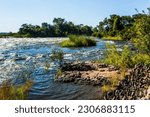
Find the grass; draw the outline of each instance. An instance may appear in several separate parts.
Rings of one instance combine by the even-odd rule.
[[[102,88],[101,88],[103,93],[105,93],[111,90],[113,88],[109,85],[103,85]]]
[[[56,73],[55,78],[55,79],[59,79],[57,78],[62,75],[62,70],[63,69],[59,68]]]
[[[51,66],[50,63],[49,63],[46,61],[44,66],[46,71],[48,71]]]
[[[29,81],[25,81],[27,82],[21,86],[15,86],[11,84],[9,83],[11,82],[6,81],[1,84],[0,89],[0,100],[23,100],[27,98],[29,89],[30,89],[33,83],[34,82],[27,80]]]
[[[96,46],[96,41],[85,36],[70,35],[69,38],[69,40],[66,40],[60,43],[61,47],[85,47],[92,46]]]
[[[119,36],[105,36],[101,39],[107,40],[118,41],[122,41],[123,39]]]
[[[121,76],[119,77],[115,75],[110,79],[108,80],[110,80],[110,84],[106,84],[101,87],[103,93],[107,93],[109,91],[115,90],[119,83],[121,79],[122,78],[119,78],[123,76],[119,75]]]

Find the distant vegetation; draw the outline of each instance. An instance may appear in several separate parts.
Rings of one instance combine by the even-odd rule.
[[[82,36],[70,35],[69,38],[69,40],[66,40],[60,43],[61,46],[64,47],[82,47],[95,46],[96,45],[96,41],[92,39],[91,39],[88,37]]]
[[[71,21],[67,22],[65,19],[59,18],[54,18],[53,23],[53,25],[46,23],[42,23],[41,26],[37,25],[27,24],[23,24],[19,30],[20,31],[13,36],[17,37],[21,37],[19,36],[24,37],[66,37],[71,34],[80,35],[84,35],[91,36],[93,32],[92,29],[92,27],[90,26],[85,25],[81,24],[80,25],[76,25],[72,22]]]
[[[24,24],[22,25],[17,33],[0,34],[0,37],[6,37],[10,36],[19,37],[67,37],[70,35],[79,35],[92,36],[100,38],[108,39],[113,40],[131,40],[132,38],[136,38],[137,32],[136,33],[136,29],[138,26],[140,31],[140,24],[141,26],[143,21],[147,19],[147,22],[149,18],[150,8],[148,8],[148,13],[145,13],[143,10],[141,14],[137,9],[137,13],[131,16],[120,16],[116,14],[113,14],[106,18],[102,21],[95,27],[90,26],[81,24],[79,25],[77,25],[70,21],[66,21],[65,19],[61,18],[54,18],[53,23],[54,24],[49,24],[45,22],[40,25],[42,26],[29,24]],[[148,23],[144,25],[149,25],[149,23]]]

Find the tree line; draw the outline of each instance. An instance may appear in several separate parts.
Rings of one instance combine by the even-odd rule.
[[[18,36],[21,35],[28,37],[67,37],[67,36],[72,34],[77,35],[85,35],[89,36],[92,35],[93,31],[91,26],[80,24],[81,25],[76,25],[72,22],[71,21],[67,22],[65,19],[61,18],[54,18],[53,23],[53,25],[46,23],[46,22],[41,24],[41,26],[37,25],[27,24],[23,24],[19,30],[18,35]]]
[[[16,33],[3,34],[3,36],[25,37],[66,37],[69,35],[82,35],[100,37],[98,38],[107,37],[117,37],[121,38],[125,40],[129,40],[134,37],[136,37],[137,26],[141,23],[142,20],[146,20],[144,21],[147,22],[150,16],[150,8],[148,8],[148,13],[145,13],[145,11],[143,11],[140,13],[136,8],[137,13],[131,16],[122,16],[115,14],[113,14],[106,18],[102,21],[95,27],[90,26],[81,24],[79,25],[77,25],[70,21],[66,21],[65,19],[61,18],[54,18],[53,23],[54,24],[49,24],[45,22],[41,24],[41,26],[38,25],[26,24],[21,25],[18,32]],[[150,24],[146,24],[149,25],[150,25]],[[137,27],[140,28],[142,27]]]
[[[95,36],[104,37],[110,36],[111,37],[119,37],[123,39],[129,40],[134,37],[136,36],[136,26],[140,23],[139,20],[144,18],[146,17],[150,17],[150,8],[148,8],[148,13],[145,13],[145,11],[143,11],[140,13],[136,8],[137,14],[135,14],[131,16],[120,16],[115,14],[111,15],[110,16],[110,17],[104,19],[103,21],[99,22],[99,25],[98,26],[94,28],[94,34]]]

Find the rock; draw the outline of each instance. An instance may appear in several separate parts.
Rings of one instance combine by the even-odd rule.
[[[110,99],[108,100],[112,99],[127,100],[131,100],[146,99],[150,99],[150,75],[148,73],[150,70],[150,66],[136,65],[134,69],[126,76],[124,80],[121,81],[116,89],[117,90],[112,91],[111,93],[115,95],[113,97],[108,94],[111,92],[109,92],[105,95],[104,95],[103,99]],[[114,69],[113,67],[110,68]]]
[[[62,70],[67,71],[77,71],[75,70],[79,71],[82,71],[95,70],[95,68],[93,64],[88,62],[87,63],[85,62],[77,62],[75,63],[67,63],[62,66]]]
[[[61,82],[61,81],[64,82],[74,82],[75,84],[79,84],[90,85],[97,86],[110,85],[111,83],[109,79],[111,79],[110,75],[109,77],[108,74],[109,70],[107,69],[109,69],[108,65],[103,64],[99,63],[85,62],[75,62],[71,63],[66,63],[62,66],[61,70],[62,68],[62,75],[58,77],[58,80],[55,80]],[[115,69],[115,67],[112,68]],[[114,70],[113,73],[115,72]],[[105,76],[106,73],[106,78]]]
[[[15,61],[19,61],[26,60],[26,58],[23,58],[19,57],[14,59]]]

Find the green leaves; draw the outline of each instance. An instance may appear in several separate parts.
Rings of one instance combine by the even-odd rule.
[[[106,53],[106,58],[104,60],[105,63],[113,65],[117,67],[124,68],[131,67],[132,65],[132,63],[131,59],[132,55],[130,50],[128,46],[124,46],[122,52],[119,52],[116,47],[117,46],[113,45],[107,44],[106,47],[107,48]]]
[[[148,15],[146,15],[142,17],[138,19],[137,19],[134,25],[134,30],[136,34],[136,37],[132,39],[133,42],[135,46],[141,53],[145,53],[149,54],[150,52],[150,16]]]

